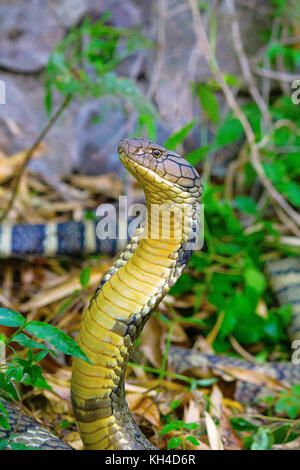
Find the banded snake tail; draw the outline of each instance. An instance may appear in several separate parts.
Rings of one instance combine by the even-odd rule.
[[[127,362],[142,328],[154,309],[178,278],[187,263],[191,253],[189,244],[194,241],[199,226],[197,207],[201,199],[202,187],[196,170],[182,157],[144,138],[132,138],[121,141],[119,148],[120,159],[126,167],[141,183],[144,189],[148,213],[145,229],[139,229],[114,264],[105,275],[83,318],[78,338],[79,344],[91,361],[92,365],[75,358],[73,362],[71,391],[74,413],[82,439],[86,449],[153,449],[154,447],[139,430],[130,413],[126,401],[124,389],[124,375]],[[289,301],[293,302],[294,318],[290,332],[294,339],[299,333],[299,305],[300,265],[299,260],[275,261],[268,265],[271,282],[281,302]],[[235,360],[227,357],[201,354],[181,348],[172,348],[169,355],[178,371],[191,367],[216,367],[226,365],[249,369],[258,367],[241,360]],[[43,438],[43,428],[37,426],[36,422],[22,416],[21,425],[22,435],[15,440],[43,448],[69,448],[67,444],[61,442],[47,431]],[[263,366],[266,373],[292,383],[300,382],[300,368],[289,363],[270,363]],[[39,227],[36,231],[40,238],[40,252],[46,251],[43,246],[47,240],[47,233],[65,233],[67,226],[52,227],[46,229]],[[81,246],[85,243],[87,229],[91,233],[92,224],[75,226]],[[250,389],[248,384],[242,384],[240,390],[244,399]],[[9,415],[15,419],[19,411],[9,405]],[[162,237],[165,229],[164,220],[168,220],[169,236]],[[150,209],[158,205],[161,209],[161,217]],[[14,230],[5,229],[12,239]],[[0,429],[0,438],[9,435]],[[58,241],[56,247],[63,247]],[[28,251],[34,249],[30,244]]]

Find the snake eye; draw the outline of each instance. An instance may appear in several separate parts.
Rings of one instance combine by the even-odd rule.
[[[162,154],[162,152],[160,151],[161,150],[155,149],[152,151],[152,155],[157,158],[159,158]]]

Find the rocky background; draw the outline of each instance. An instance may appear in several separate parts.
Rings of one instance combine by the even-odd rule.
[[[117,69],[119,75],[133,78],[148,99],[152,100],[157,110],[157,141],[163,144],[168,136],[192,120],[194,116],[201,117],[200,105],[192,98],[190,82],[205,82],[210,74],[206,63],[196,46],[189,3],[178,0],[154,0],[145,2],[130,0],[25,0],[2,0],[0,7],[0,18],[1,24],[0,77],[6,84],[6,104],[0,106],[0,149],[9,156],[30,146],[48,120],[44,105],[44,70],[53,48],[75,26],[80,24],[87,16],[97,21],[105,11],[111,10],[110,25],[129,28],[140,25],[143,33],[154,45],[153,49],[142,50],[124,61]],[[112,96],[105,96],[98,99],[74,100],[46,137],[46,155],[40,160],[29,163],[38,170],[51,171],[66,175],[73,171],[92,174],[102,174],[112,170],[121,171],[116,151],[118,139],[129,134],[136,128],[135,118],[126,115],[122,106]],[[266,21],[267,2],[238,1],[239,19],[245,48],[251,57],[261,48],[260,32]],[[233,51],[230,18],[224,8],[223,2],[210,0],[209,4],[215,11],[218,28],[217,41],[217,58],[222,71],[240,77],[240,70]],[[191,149],[202,142],[198,132],[190,138]],[[57,105],[62,97],[56,97]]]

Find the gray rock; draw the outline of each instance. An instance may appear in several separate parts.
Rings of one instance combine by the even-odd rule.
[[[6,87],[6,105],[0,105],[0,139],[5,145],[0,147],[6,154],[10,155],[30,147],[48,121],[49,117],[46,114],[44,106],[44,87],[42,81],[36,76],[27,76],[21,75],[4,73],[0,78],[5,81]],[[45,160],[52,170],[64,174],[69,173],[71,169],[70,160],[70,143],[73,137],[73,117],[78,109],[78,103],[74,102],[64,112],[57,122],[51,129],[44,140],[45,146]],[[63,98],[55,96],[53,109],[56,109]]]
[[[103,174],[115,171],[119,173],[123,173],[123,166],[120,162],[117,151],[118,144],[120,139],[125,136],[126,132],[125,126],[126,120],[124,113],[121,108],[118,100],[113,97],[107,96],[97,100],[92,100],[82,105],[75,119],[73,132],[74,136],[71,154],[72,164],[72,168],[81,173],[86,174]]]
[[[57,21],[53,16],[49,7],[50,2],[42,0],[28,0],[25,2],[21,0],[2,0],[0,7],[0,21],[1,23],[0,36],[1,47],[0,52],[0,64],[15,70],[34,71],[46,65],[50,53],[56,44],[63,36],[64,31],[62,27],[58,25]]]
[[[86,14],[96,21],[107,9],[112,12],[109,24],[122,27],[130,27],[142,24],[143,32],[155,43],[157,39],[158,15],[159,1],[143,2],[135,0],[55,0],[48,2],[43,0],[2,0],[0,5],[1,39],[0,66],[25,71],[27,75],[3,73],[0,79],[5,80],[7,92],[7,104],[0,106],[0,148],[9,155],[30,146],[48,120],[44,108],[44,91],[42,75],[28,75],[44,67],[53,48],[71,26],[78,23]],[[104,97],[99,100],[91,100],[85,104],[73,101],[46,137],[47,153],[45,160],[49,168],[55,172],[67,174],[74,169],[82,173],[101,174],[111,171],[122,172],[116,150],[119,139],[131,133],[135,125],[134,114],[130,127],[126,126],[127,118],[117,99]],[[188,3],[180,0],[167,0],[166,34],[161,67],[153,97],[160,114],[157,120],[157,141],[163,144],[167,137],[196,117],[201,119],[201,111],[197,102],[191,95],[190,81],[205,81],[211,75],[204,58],[198,56]],[[217,58],[223,72],[239,76],[240,70],[231,45],[231,29],[230,20],[221,7],[216,12],[218,25],[217,38]],[[254,9],[240,7],[240,24],[247,53],[253,54],[261,46],[258,31],[267,19]],[[130,57],[117,68],[118,73],[125,76],[137,75],[142,89],[146,92],[156,71],[158,48],[145,51],[138,73],[133,74],[134,61],[141,56]],[[191,150],[201,144],[199,126],[192,136],[186,150]],[[63,97],[55,95],[54,110]],[[95,119],[99,114],[100,120],[95,123]],[[217,2],[210,1],[211,7]]]
[[[140,9],[126,0],[121,2],[114,0],[56,0],[49,2],[42,0],[27,0],[24,6],[24,0],[3,0],[0,5],[0,19],[1,23],[0,36],[1,43],[0,58],[0,67],[20,73],[2,73],[0,79],[4,80],[6,87],[6,105],[0,105],[0,149],[10,155],[30,146],[46,124],[48,120],[44,107],[44,88],[42,75],[33,73],[41,71],[46,64],[53,49],[65,34],[66,29],[79,22],[83,16],[88,15],[94,20],[99,19],[102,14],[108,10],[112,13],[109,23],[115,26],[130,27],[141,22]],[[121,166],[117,154],[118,132],[125,122],[125,116],[116,101],[104,98],[100,100],[92,100],[86,104],[79,103],[74,100],[45,137],[46,154],[43,160],[43,168],[47,165],[50,171],[67,174],[74,170],[87,173],[98,174],[114,171],[120,171]],[[55,110],[63,98],[55,93],[53,109]],[[100,111],[101,121],[97,124],[93,124],[93,117]],[[121,72],[126,75],[130,68],[131,64],[129,60]]]

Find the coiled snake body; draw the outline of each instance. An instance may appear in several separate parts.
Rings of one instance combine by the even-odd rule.
[[[127,362],[142,328],[153,310],[180,276],[189,259],[199,226],[198,212],[202,191],[199,175],[193,167],[179,155],[142,138],[132,138],[121,141],[119,148],[120,159],[125,166],[141,183],[144,189],[148,214],[145,229],[139,229],[117,260],[104,277],[83,317],[77,342],[89,358],[91,365],[75,357],[73,364],[71,391],[73,409],[82,440],[86,449],[151,449],[155,448],[140,431],[130,413],[125,399],[124,378]],[[286,379],[292,384],[300,381],[299,367],[281,363],[268,365],[270,373],[280,379]],[[173,348],[170,354],[182,364],[178,368],[196,366],[195,354],[188,350]],[[279,295],[287,295],[299,314],[300,303],[299,288],[299,277],[288,295],[289,287],[281,282]],[[215,356],[203,355],[202,360],[209,366],[219,359]],[[294,315],[296,319],[292,327],[293,334],[299,335],[299,315]],[[280,275],[280,267],[273,265],[273,272],[277,271],[277,280]],[[220,364],[224,361],[231,364],[232,359],[219,357]],[[48,439],[48,446],[53,445],[56,439]],[[241,364],[245,367],[245,361]]]

